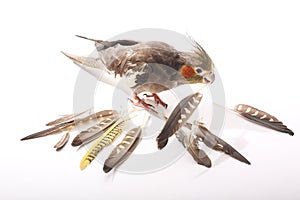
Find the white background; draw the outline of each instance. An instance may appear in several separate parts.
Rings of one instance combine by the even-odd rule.
[[[300,7],[297,1],[177,1],[152,1],[147,2],[137,1],[87,1],[80,3],[73,1],[10,1],[0,3],[1,35],[0,39],[1,65],[0,81],[1,101],[0,199],[114,199],[118,198],[129,199],[181,199],[185,197],[189,199],[299,199],[300,172],[299,111],[299,85]],[[93,49],[92,43],[73,37],[76,33],[94,38],[105,39],[129,30],[148,27],[170,29],[184,34],[189,33],[204,47],[214,61],[221,76],[225,89],[227,102],[229,106],[239,103],[247,103],[267,111],[276,116],[296,132],[294,137],[263,129],[258,132],[244,129],[223,132],[222,137],[234,146],[251,161],[252,165],[248,166],[217,153],[212,153],[213,167],[209,170],[195,164],[187,154],[172,166],[156,173],[144,175],[132,175],[116,173],[114,177],[103,173],[100,164],[95,162],[84,171],[80,171],[79,162],[85,150],[77,152],[69,146],[58,154],[52,147],[60,137],[49,137],[30,141],[20,142],[20,138],[43,128],[43,124],[61,114],[72,112],[73,92],[75,82],[79,69],[63,56],[60,52],[62,50],[80,55],[88,55]]]

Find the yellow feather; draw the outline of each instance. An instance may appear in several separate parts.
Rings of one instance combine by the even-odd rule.
[[[80,163],[80,169],[82,170],[86,168],[95,158],[98,154],[104,147],[109,145],[120,135],[123,130],[124,123],[125,123],[124,119],[120,118],[112,125],[97,139],[93,145],[86,154],[85,154]]]

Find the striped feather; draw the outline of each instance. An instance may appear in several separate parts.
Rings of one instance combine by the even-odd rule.
[[[238,104],[240,105],[235,106],[234,111],[235,111],[243,117],[248,120],[255,123],[268,128],[281,132],[286,133],[292,136],[294,135],[293,131],[292,131],[286,127],[288,126],[285,125],[275,117],[265,112],[251,106],[243,104]]]
[[[215,135],[211,132],[202,124],[198,124],[197,129],[194,133],[198,138],[199,136],[199,141],[203,142],[206,146],[214,150],[223,152],[228,155],[240,161],[249,165],[251,164],[249,161],[236,150],[230,145]]]
[[[197,163],[206,167],[210,168],[212,164],[210,159],[207,155],[201,148],[199,144],[199,137],[197,137],[191,138],[191,134],[187,134],[181,130],[179,130],[176,134],[177,139],[180,141],[190,154]]]
[[[190,144],[187,148],[188,151],[192,156],[196,162],[200,165],[202,165],[209,168],[212,166],[211,160],[210,159],[205,152],[205,151],[202,150],[198,144],[198,139],[196,138],[192,140]]]
[[[82,170],[86,168],[96,157],[101,150],[105,147],[109,145],[120,135],[123,130],[123,125],[124,127],[125,123],[124,119],[120,118],[113,124],[97,139],[93,145],[86,154],[85,154],[80,163],[80,169]]]
[[[103,169],[104,172],[107,173],[112,169],[118,166],[128,159],[128,158],[135,149],[140,142],[142,138],[142,129],[141,127],[137,127],[132,129],[126,134],[121,143],[118,144],[114,149],[109,156],[105,161]]]
[[[178,103],[178,104],[172,112],[165,124],[161,132],[157,138],[158,148],[161,149],[165,147],[168,141],[168,138],[178,131],[185,123],[193,113],[199,104],[203,96],[199,93],[195,93],[186,97]]]
[[[80,132],[73,140],[71,144],[73,146],[77,146],[81,145],[86,144],[91,141],[98,137],[103,133],[104,133],[107,128],[117,120],[118,115],[116,114],[104,118],[100,120],[97,124],[85,130]]]
[[[29,135],[21,139],[21,141],[31,139],[33,139],[50,135],[55,134],[61,133],[61,132],[65,131],[69,131],[73,129],[74,127],[74,123],[72,122],[65,122],[67,123],[60,124],[54,127],[52,127],[42,131]]]
[[[101,118],[117,114],[117,112],[113,110],[104,110],[90,115],[86,117],[76,120],[66,121],[68,122],[61,123],[53,127],[51,127],[45,130],[29,135],[21,139],[21,141],[31,139],[42,137],[54,134],[60,133],[64,131],[70,131],[77,125],[86,124],[84,123],[90,122],[96,119],[101,119]]]

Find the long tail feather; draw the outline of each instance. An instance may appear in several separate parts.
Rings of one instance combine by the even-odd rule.
[[[26,140],[33,139],[50,135],[60,133],[64,131],[69,131],[73,129],[74,128],[74,124],[73,122],[70,122],[66,123],[60,124],[54,127],[52,127],[42,131],[29,135],[21,139],[21,141]]]
[[[60,52],[70,59],[76,64],[80,66],[82,66],[94,69],[100,69],[104,71],[106,71],[107,70],[103,64],[99,59],[92,57],[88,57],[72,55],[62,51]]]
[[[89,38],[84,36],[76,35],[75,36],[77,37],[88,40],[98,43],[100,43],[104,41],[102,40],[98,40]]]
[[[286,127],[288,126],[285,125],[275,117],[263,111],[248,105],[243,104],[239,104],[234,108],[234,112],[235,111],[243,117],[249,120],[250,121],[258,124],[265,127],[281,132],[286,133],[292,136],[294,135],[293,131],[292,131]]]
[[[54,134],[60,133],[67,130],[69,131],[73,129],[74,128],[76,124],[83,124],[96,119],[101,119],[101,118],[117,114],[117,111],[113,110],[105,110],[98,112],[77,120],[73,120],[59,124],[55,126],[39,132],[29,135],[21,139],[21,141],[31,139],[42,137]]]

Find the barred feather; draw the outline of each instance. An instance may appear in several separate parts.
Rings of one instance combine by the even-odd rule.
[[[181,130],[179,130],[176,134],[177,139],[180,141],[190,154],[199,165],[202,165],[207,167],[210,168],[212,164],[210,159],[207,155],[201,148],[199,145],[199,137],[195,137],[193,138],[191,137],[191,133],[188,134],[184,132]]]
[[[121,143],[118,144],[114,149],[106,160],[104,164],[103,171],[107,174],[111,169],[116,167],[123,163],[130,155],[135,149],[140,142],[142,138],[141,136],[142,134],[142,129],[141,127],[137,127],[132,129],[126,134]]]
[[[199,104],[203,96],[199,93],[195,93],[186,97],[178,103],[178,104],[172,112],[165,124],[161,132],[157,138],[158,148],[161,149],[165,147],[168,141],[168,138],[178,131],[185,123],[193,113]]]
[[[98,137],[103,133],[104,133],[107,128],[117,120],[118,114],[114,114],[114,115],[109,116],[102,119],[95,125],[85,130],[80,132],[73,140],[71,144],[73,146],[77,146],[88,143],[89,142]]]
[[[242,162],[250,165],[251,163],[243,156],[236,150],[230,145],[215,135],[211,132],[202,124],[198,124],[197,129],[194,133],[199,139],[202,142],[208,147],[214,150],[223,152],[228,155]]]
[[[202,165],[209,168],[212,166],[211,160],[210,159],[205,152],[205,151],[202,150],[198,144],[198,139],[196,138],[192,140],[190,144],[187,148],[188,152],[192,155],[195,161],[200,165]]]
[[[109,145],[120,135],[123,130],[123,125],[124,127],[125,123],[124,119],[120,118],[112,125],[96,140],[94,144],[84,156],[81,161],[80,164],[80,166],[81,170],[85,169],[96,157],[101,150],[105,147]]]
[[[117,114],[117,112],[113,110],[104,110],[90,115],[86,117],[76,120],[66,121],[68,122],[61,123],[53,127],[51,127],[45,130],[29,135],[21,139],[21,141],[31,139],[42,137],[54,134],[60,133],[64,131],[68,131],[72,130],[75,126],[76,125],[84,124],[88,122],[90,122],[96,119],[100,119],[100,118],[109,116]]]
[[[61,132],[65,131],[69,131],[73,129],[74,127],[74,123],[72,122],[65,122],[67,123],[60,124],[54,127],[52,127],[42,131],[29,135],[21,139],[21,141],[31,139],[33,139],[50,135],[55,134],[61,133]]]
[[[248,105],[243,104],[239,104],[234,108],[234,112],[235,111],[243,117],[249,120],[250,121],[258,124],[265,127],[281,132],[286,133],[292,136],[294,135],[293,131],[292,131],[286,127],[288,126],[285,125],[275,117],[263,111]]]

